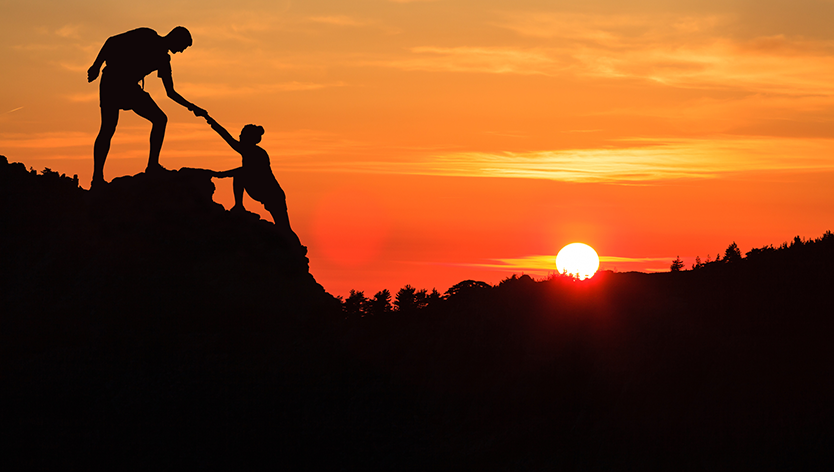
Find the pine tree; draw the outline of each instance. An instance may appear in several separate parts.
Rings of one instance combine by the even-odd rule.
[[[740,250],[735,242],[732,242],[725,251],[723,261],[726,263],[730,263],[742,260],[742,258]]]
[[[678,255],[674,261],[673,259],[673,261],[670,268],[671,272],[677,272],[681,271],[684,267],[684,263],[683,262]]]

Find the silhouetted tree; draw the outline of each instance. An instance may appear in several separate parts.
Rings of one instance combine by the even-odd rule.
[[[702,262],[700,258],[700,256],[696,256],[695,261],[692,266],[693,271],[694,270],[702,268],[704,264]]]
[[[730,263],[740,261],[742,258],[740,250],[735,242],[732,242],[727,248],[724,253],[723,261],[726,263]]]
[[[446,295],[450,296],[454,296],[463,293],[467,293],[479,290],[492,288],[489,284],[481,281],[465,280],[454,285],[447,290]]]
[[[394,305],[399,312],[406,312],[416,310],[416,289],[409,285],[407,285],[398,291],[395,297]]]
[[[681,271],[684,267],[684,263],[683,262],[678,255],[675,260],[672,261],[670,268],[671,272],[677,272]]]
[[[775,251],[775,248],[771,245],[767,246],[764,246],[760,248],[753,248],[745,254],[747,258],[755,258],[768,253]]]
[[[797,235],[792,242],[789,247],[792,248],[796,247],[800,247],[804,245],[803,241],[799,235]]]
[[[68,186],[72,188],[79,188],[79,182],[77,174],[70,178],[66,174],[60,173],[49,168],[45,167],[41,173],[41,174],[50,185],[55,186],[55,185]]]
[[[428,297],[426,289],[420,289],[415,294],[415,304],[418,309],[425,308],[428,304]]]
[[[518,276],[516,274],[512,274],[512,275],[500,281],[498,286],[500,287],[509,284],[516,282],[518,280]]]
[[[400,290],[399,290],[395,298],[394,305],[399,312],[408,312],[423,308],[427,306],[428,302],[427,290],[423,289],[418,291],[414,287],[407,285]]]
[[[365,315],[368,301],[363,291],[350,290],[349,295],[343,304],[343,310],[348,318],[361,317]]]
[[[390,290],[384,289],[375,294],[374,297],[369,300],[367,304],[368,308],[368,313],[372,315],[381,315],[389,313],[392,311],[391,298]]]

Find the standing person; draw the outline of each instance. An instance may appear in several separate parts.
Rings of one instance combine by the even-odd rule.
[[[234,139],[228,131],[206,114],[205,118],[211,126],[230,146],[234,150],[242,155],[242,166],[228,171],[214,173],[218,178],[233,177],[233,188],[235,203],[230,212],[245,211],[243,204],[243,194],[244,190],[255,200],[261,202],[272,215],[274,223],[289,247],[298,249],[302,256],[306,253],[306,248],[301,243],[298,237],[291,228],[289,220],[285,194],[272,173],[269,157],[266,151],[258,145],[264,133],[264,127],[251,124],[245,125],[241,131],[238,140]]]
[[[108,38],[88,72],[88,83],[96,79],[103,64],[107,64],[103,71],[100,86],[101,127],[94,144],[94,169],[91,188],[105,182],[103,171],[111,140],[117,125],[120,110],[131,110],[152,123],[149,158],[146,174],[164,170],[158,162],[168,117],[144,90],[144,78],[154,70],[162,80],[168,97],[198,116],[205,116],[206,111],[185,99],[174,90],[169,51],[173,53],[181,52],[192,44],[191,34],[185,27],[177,26],[163,38],[150,28],[139,28]]]

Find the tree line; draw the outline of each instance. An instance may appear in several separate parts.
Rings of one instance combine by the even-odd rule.
[[[820,237],[808,239],[804,239],[797,235],[790,243],[784,242],[776,248],[771,244],[758,248],[753,248],[743,256],[737,244],[734,240],[724,251],[723,258],[720,252],[716,255],[715,260],[711,260],[710,255],[707,255],[705,260],[701,260],[700,256],[696,256],[694,263],[691,266],[691,270],[698,270],[713,265],[736,263],[744,259],[755,260],[781,251],[794,250],[803,247],[830,241],[834,238],[834,234],[829,230]],[[678,255],[672,262],[670,266],[670,272],[678,272],[686,270],[684,263]]]
[[[485,282],[466,280],[453,286],[441,294],[435,287],[430,291],[426,289],[419,289],[407,284],[393,295],[387,288],[379,291],[367,298],[364,291],[351,290],[346,298],[336,297],[342,305],[342,310],[346,319],[353,319],[397,313],[414,313],[447,300],[463,292],[469,292],[493,287]],[[700,270],[704,268],[736,263],[743,260],[759,260],[779,253],[826,242],[834,242],[834,234],[829,230],[818,238],[804,239],[797,235],[791,242],[785,242],[778,246],[768,245],[752,249],[743,255],[736,242],[730,243],[723,253],[719,252],[713,260],[709,253],[703,261],[698,255],[689,270]],[[685,264],[678,255],[671,263],[670,272],[687,271]],[[502,281],[499,285],[519,279],[518,275],[514,275]],[[550,277],[561,277],[574,278],[571,274],[554,273]],[[523,274],[522,278],[530,278]]]
[[[430,306],[434,306],[455,296],[480,290],[492,288],[493,287],[485,282],[470,280],[465,280],[454,285],[442,294],[435,287],[430,291],[423,289],[419,290],[412,286],[407,284],[392,297],[391,292],[387,289],[380,290],[371,297],[366,297],[364,291],[350,290],[348,298],[336,297],[342,304],[342,309],[346,319],[350,319],[384,315],[394,313],[408,314],[422,310]],[[517,279],[516,274],[504,281]]]

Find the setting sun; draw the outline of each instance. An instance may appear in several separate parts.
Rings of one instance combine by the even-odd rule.
[[[599,267],[600,262],[596,251],[588,245],[581,243],[572,243],[562,248],[559,252],[556,258],[556,265],[559,273],[565,273],[573,275],[580,279],[584,279],[592,277]]]

